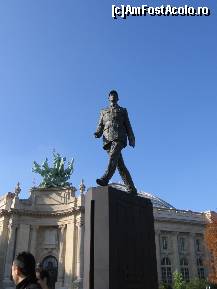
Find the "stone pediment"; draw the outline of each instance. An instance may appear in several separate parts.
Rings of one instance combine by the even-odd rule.
[[[31,189],[30,194],[30,198],[27,200],[21,200],[20,203],[19,209],[39,211],[47,211],[45,212],[54,211],[59,211],[67,209],[74,206],[75,204],[75,193],[76,189],[74,187],[71,187],[67,188],[35,188]]]
[[[50,189],[43,189],[39,190],[33,191],[33,193],[35,196],[35,205],[40,205],[47,204],[54,205],[67,204],[74,196],[74,191],[70,189],[56,189],[58,190]]]

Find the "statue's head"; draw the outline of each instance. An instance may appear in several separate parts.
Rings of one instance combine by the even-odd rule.
[[[109,99],[110,103],[115,104],[113,103],[117,103],[119,99],[117,91],[113,90],[109,92]]]

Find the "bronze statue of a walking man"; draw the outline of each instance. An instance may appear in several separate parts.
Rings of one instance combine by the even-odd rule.
[[[127,146],[127,138],[130,146],[135,147],[135,138],[128,116],[127,109],[123,108],[118,105],[118,100],[119,100],[117,91],[113,90],[109,93],[109,99],[110,105],[108,108],[101,110],[99,123],[96,131],[94,134],[96,138],[100,138],[103,134],[103,148],[108,152],[109,156],[109,163],[107,168],[103,176],[96,180],[97,184],[101,186],[105,186],[108,185],[109,181],[112,177],[116,169],[117,168],[129,193],[138,194],[130,174],[124,163],[123,156],[122,158],[121,150]]]

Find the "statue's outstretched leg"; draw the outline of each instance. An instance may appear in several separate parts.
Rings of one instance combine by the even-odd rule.
[[[109,163],[107,168],[104,174],[101,178],[96,180],[97,184],[104,186],[108,185],[109,180],[111,179],[116,169],[119,159],[123,145],[122,143],[113,141],[109,147],[108,147],[107,151],[109,155]]]
[[[137,194],[137,191],[135,187],[131,176],[127,168],[126,168],[121,152],[118,161],[117,166],[119,173],[121,176],[124,183],[127,188],[128,191],[133,194]]]

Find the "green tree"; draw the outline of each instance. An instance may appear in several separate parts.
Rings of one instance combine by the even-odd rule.
[[[203,279],[196,278],[191,280],[190,281],[190,282],[186,284],[186,289],[206,289],[207,285],[208,285],[207,281]]]
[[[186,289],[186,284],[182,277],[182,274],[179,272],[175,271],[173,274],[173,289]]]
[[[159,289],[171,289],[171,286],[165,283],[161,283],[159,287]]]

